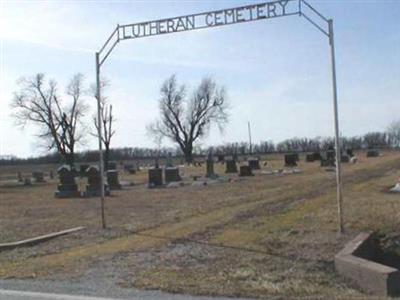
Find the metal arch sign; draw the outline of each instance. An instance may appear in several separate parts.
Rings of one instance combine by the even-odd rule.
[[[275,18],[294,15],[302,15],[301,10],[301,3],[305,0],[279,0],[275,1],[249,5],[188,15],[162,19],[123,25],[118,25],[111,34],[99,52],[99,65],[101,66],[118,43],[123,40],[141,38],[165,34],[209,28],[248,22]]]
[[[132,24],[118,26],[118,39],[121,40],[145,37],[156,35],[172,33],[206,28],[260,20],[285,16],[299,14],[297,2],[290,0],[282,0],[277,1],[250,5],[189,15]]]

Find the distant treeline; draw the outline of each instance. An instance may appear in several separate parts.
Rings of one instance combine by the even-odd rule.
[[[228,143],[223,145],[207,147],[197,147],[194,152],[194,157],[206,156],[210,151],[215,155],[231,155],[233,154],[242,155],[295,152],[312,152],[323,151],[334,146],[334,139],[329,137],[319,137],[315,138],[296,138],[288,139],[276,144],[271,141],[264,141],[250,145],[248,142]],[[349,137],[341,137],[341,148],[357,150],[376,148],[381,149],[398,149],[400,145],[399,139],[391,136],[390,134],[382,132],[367,133],[363,136]],[[115,148],[110,150],[110,159],[116,161],[132,160],[149,159],[157,157],[166,157],[170,155],[174,157],[183,157],[182,152],[177,148],[164,148],[158,149],[150,148],[126,147],[124,148]],[[0,165],[35,164],[42,164],[63,163],[61,155],[53,153],[43,156],[24,159],[10,156],[0,159]],[[76,163],[85,162],[94,162],[98,161],[98,150],[90,150],[76,153],[75,160]]]

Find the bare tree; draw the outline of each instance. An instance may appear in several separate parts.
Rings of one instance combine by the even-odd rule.
[[[391,146],[395,148],[399,148],[400,146],[400,120],[396,120],[398,121],[393,121],[389,126],[387,130]]]
[[[101,109],[100,114],[101,114],[102,130],[102,135],[101,139],[104,146],[104,165],[106,169],[108,169],[108,165],[110,158],[110,150],[111,140],[115,133],[115,131],[113,128],[113,123],[115,120],[112,109],[113,109],[112,105],[108,103],[108,99],[105,95],[106,88],[110,85],[108,80],[102,79],[100,83],[101,95],[100,105]],[[96,130],[94,136],[98,137],[98,128],[97,113],[93,118],[94,125]],[[92,92],[95,97],[97,97],[96,88],[92,86]]]
[[[193,162],[193,146],[196,141],[204,137],[208,132],[212,124],[218,125],[221,130],[228,120],[228,108],[225,90],[224,88],[219,88],[211,78],[204,78],[193,94],[188,100],[186,97],[186,89],[184,85],[178,86],[176,76],[172,74],[163,84],[161,90],[161,97],[159,101],[159,107],[161,116],[159,120],[149,126],[148,129],[152,134],[159,134],[168,138],[178,144],[185,157],[187,163]]]
[[[14,111],[13,115],[22,128],[29,123],[33,123],[39,127],[39,132],[38,136],[42,144],[49,150],[55,149],[63,158],[67,164],[73,165],[75,146],[83,141],[83,136],[80,130],[82,124],[82,118],[87,108],[82,98],[83,90],[83,75],[78,73],[71,78],[66,90],[66,94],[73,100],[67,105],[63,105],[63,99],[58,95],[57,84],[53,79],[46,82],[44,74],[38,74],[29,78],[23,78],[18,81],[19,90],[15,92],[11,105]]]

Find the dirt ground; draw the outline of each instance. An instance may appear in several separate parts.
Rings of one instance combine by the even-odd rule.
[[[250,297],[260,298],[273,296],[284,299],[300,297],[345,298],[365,296],[350,283],[335,274],[333,262],[334,256],[345,243],[361,231],[373,230],[378,232],[384,242],[383,246],[395,251],[400,250],[400,195],[388,193],[388,187],[394,184],[400,176],[400,152],[385,152],[380,158],[366,158],[365,153],[358,153],[359,162],[355,164],[344,164],[343,176],[344,186],[344,216],[346,233],[338,237],[335,174],[319,167],[319,162],[305,164],[303,156],[298,167],[302,172],[298,174],[281,174],[269,175],[268,171],[283,168],[283,157],[275,155],[267,156],[268,165],[251,177],[242,178],[224,174],[224,165],[216,164],[216,171],[224,180],[210,182],[206,185],[192,183],[192,175],[204,175],[205,167],[181,167],[185,185],[181,187],[150,189],[146,186],[147,171],[143,170],[134,175],[121,174],[121,180],[135,183],[119,191],[114,191],[106,200],[106,213],[107,229],[102,231],[100,220],[100,203],[99,198],[58,199],[53,196],[58,180],[50,180],[25,187],[14,182],[17,170],[27,174],[36,169],[48,171],[56,166],[4,167],[0,169],[0,243],[15,241],[77,226],[85,226],[86,230],[49,241],[35,246],[0,252],[0,278],[78,279],[89,271],[107,265],[112,267],[102,270],[116,276],[118,285],[128,288],[155,289],[177,293]],[[78,185],[84,190],[85,182],[82,178]]]

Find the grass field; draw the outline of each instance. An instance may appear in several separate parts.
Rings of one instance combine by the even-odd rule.
[[[56,180],[24,187],[9,182],[21,168],[9,167],[0,169],[0,178],[4,179],[0,186],[0,242],[9,242],[78,226],[86,226],[86,230],[31,247],[0,252],[0,278],[78,278],[88,270],[105,263],[113,265],[121,286],[161,290],[179,293],[252,297],[276,296],[285,299],[293,297],[326,297],[346,298],[364,295],[334,273],[333,257],[345,243],[361,231],[374,230],[382,237],[383,246],[393,251],[400,251],[400,195],[386,192],[387,188],[395,183],[400,176],[400,152],[385,152],[382,157],[366,159],[365,153],[359,153],[359,162],[353,165],[345,164],[343,172],[345,234],[338,237],[335,174],[320,168],[318,163],[305,163],[302,156],[299,168],[303,171],[299,174],[273,175],[257,173],[255,177],[241,178],[232,175],[229,181],[205,186],[191,185],[175,188],[148,189],[145,184],[147,176],[146,169],[135,175],[122,174],[122,180],[134,181],[135,185],[113,193],[106,200],[107,229],[102,231],[100,220],[100,202],[98,198],[55,199]],[[266,157],[269,163],[263,170],[283,168],[283,157],[274,155]],[[192,175],[204,175],[206,167],[186,167],[182,169],[186,178]],[[216,164],[216,172],[223,175],[224,166]],[[25,166],[23,172],[41,168]],[[78,182],[83,189],[85,182]],[[46,171],[53,166],[45,166]]]

